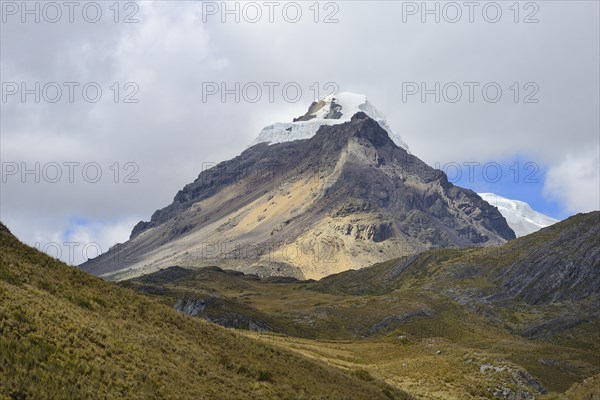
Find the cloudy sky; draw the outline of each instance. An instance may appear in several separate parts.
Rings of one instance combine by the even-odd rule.
[[[599,36],[599,2],[593,1],[477,2],[467,7],[464,2],[420,2],[365,1],[241,3],[178,1],[98,2],[53,3],[1,1],[1,141],[2,181],[0,218],[20,238],[74,263],[127,239],[134,224],[171,202],[176,192],[208,166],[240,154],[264,126],[303,114],[313,99],[336,91],[364,92],[419,158],[444,170],[459,185],[529,202],[536,209],[560,220],[574,213],[599,209]]]

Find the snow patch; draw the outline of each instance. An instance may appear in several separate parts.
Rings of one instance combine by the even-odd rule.
[[[395,144],[410,153],[408,146],[398,134],[394,133],[383,116],[368,100],[365,95],[344,92],[336,95],[330,95],[313,103],[307,114],[301,118],[306,119],[293,122],[278,122],[264,128],[250,146],[265,142],[270,145],[304,139],[308,139],[314,136],[319,128],[324,125],[335,125],[347,122],[358,112],[363,112],[368,116],[378,122],[380,126],[384,129]]]
[[[540,213],[532,209],[528,203],[521,201],[508,199],[492,193],[478,193],[486,202],[498,208],[499,212],[504,216],[508,224],[515,233],[517,237],[524,236],[537,231],[560,221]]]

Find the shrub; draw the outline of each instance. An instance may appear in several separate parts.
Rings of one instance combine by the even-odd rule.
[[[354,375],[360,379],[366,381],[373,381],[374,379],[370,373],[368,371],[364,370],[357,370],[353,372],[353,376]]]
[[[260,370],[258,374],[257,380],[263,382],[265,381],[272,382],[272,380],[273,376],[271,372],[267,370]]]

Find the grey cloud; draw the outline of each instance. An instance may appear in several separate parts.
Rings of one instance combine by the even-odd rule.
[[[487,161],[523,154],[553,171],[547,193],[565,190],[570,194],[556,197],[570,210],[588,209],[595,199],[592,195],[584,205],[574,199],[587,195],[577,192],[588,186],[568,183],[581,181],[581,169],[565,167],[576,157],[584,158],[586,167],[598,170],[598,158],[585,149],[598,147],[599,69],[598,2],[539,2],[538,24],[514,24],[509,13],[500,23],[420,23],[416,18],[402,24],[400,2],[339,2],[338,24],[315,24],[308,16],[295,25],[279,19],[274,23],[220,23],[216,18],[202,23],[201,2],[140,2],[139,24],[116,24],[107,19],[99,23],[22,24],[9,21],[2,25],[2,81],[98,81],[106,91],[100,103],[2,103],[1,150],[2,162],[99,162],[107,178],[95,184],[84,182],[49,184],[22,183],[13,177],[2,183],[1,219],[7,221],[19,236],[30,243],[44,237],[61,237],[76,217],[90,220],[90,234],[79,233],[79,237],[106,241],[127,239],[118,223],[132,225],[136,219],[147,219],[154,210],[170,202],[176,191],[196,177],[204,163],[217,162],[238,155],[265,125],[302,114],[312,99],[312,83],[336,82],[341,90],[366,93],[417,155],[429,163],[453,161]],[[457,103],[402,101],[402,82],[499,82],[505,91],[503,101],[493,105],[482,101]],[[303,89],[303,99],[291,105],[278,92],[272,104],[264,97],[256,103],[220,101],[216,96],[202,102],[202,83],[298,82]],[[508,87],[514,82],[536,82],[540,88],[538,104],[511,103]],[[139,85],[138,104],[112,103],[108,85],[132,81]],[[109,166],[130,161],[139,165],[139,184],[112,183]],[[111,230],[111,235],[101,234],[102,229]]]

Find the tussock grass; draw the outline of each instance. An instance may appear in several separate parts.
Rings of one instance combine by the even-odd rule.
[[[154,299],[101,280],[51,258],[40,252],[22,244],[0,225],[0,398],[23,399],[258,399],[388,399],[411,399],[408,395],[379,381],[365,381],[347,372],[180,313]]]

